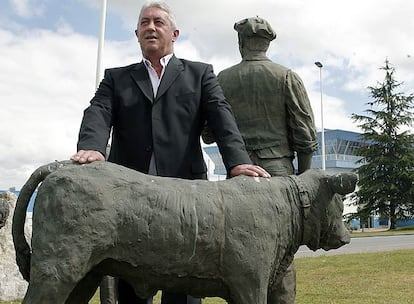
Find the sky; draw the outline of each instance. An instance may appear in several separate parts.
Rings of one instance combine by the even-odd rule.
[[[405,0],[244,0],[171,0],[167,2],[175,12],[180,32],[179,38],[175,45],[175,55],[180,58],[211,63],[216,73],[240,61],[236,33],[233,29],[234,23],[248,17],[260,16],[268,21],[277,33],[277,38],[271,44],[267,55],[274,61],[290,68],[300,75],[310,98],[318,131],[322,125],[321,113],[323,113],[323,124],[326,129],[360,130],[350,117],[352,113],[362,114],[367,108],[370,97],[368,87],[377,85],[384,80],[384,72],[380,69],[387,58],[396,71],[395,78],[403,84],[399,90],[406,94],[413,93],[414,83],[414,2]],[[0,189],[21,188],[35,168],[53,161],[69,159],[76,151],[77,136],[84,109],[88,106],[95,90],[98,43],[101,13],[101,0],[1,0],[0,8]],[[105,37],[102,59],[102,69],[139,62],[142,58],[134,33],[142,1],[134,0],[108,0]],[[315,66],[315,60],[323,64],[322,70]]]

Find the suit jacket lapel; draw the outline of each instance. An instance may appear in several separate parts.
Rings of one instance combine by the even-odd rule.
[[[160,97],[164,94],[179,75],[184,68],[183,65],[180,60],[175,57],[175,55],[173,55],[168,64],[166,68],[158,89],[156,99],[155,97],[154,103],[158,101]]]
[[[152,102],[154,98],[153,93],[153,91],[150,79],[146,68],[142,62],[136,65],[135,69],[132,70],[131,75],[132,77],[143,93],[148,99],[148,100]]]

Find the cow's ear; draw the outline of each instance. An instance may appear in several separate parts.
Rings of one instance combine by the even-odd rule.
[[[342,173],[335,175],[331,176],[328,178],[328,182],[334,192],[343,195],[345,195],[354,191],[355,189],[356,184],[357,180],[357,175],[353,173]]]

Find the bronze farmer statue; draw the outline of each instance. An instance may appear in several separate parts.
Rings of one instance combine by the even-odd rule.
[[[246,18],[234,24],[234,28],[238,33],[239,48],[242,58],[241,62],[219,73],[218,78],[226,99],[230,103],[251,160],[256,164],[262,167],[273,176],[283,176],[294,174],[294,170],[292,162],[296,154],[298,158],[298,170],[299,174],[310,168],[313,151],[317,150],[317,138],[312,109],[304,86],[299,76],[291,70],[270,60],[266,55],[270,42],[276,38],[276,34],[268,22],[260,17]],[[282,282],[272,296],[271,303],[295,303],[295,271],[293,263],[288,269]],[[203,137],[204,141],[210,143],[214,141],[213,135],[206,130]]]

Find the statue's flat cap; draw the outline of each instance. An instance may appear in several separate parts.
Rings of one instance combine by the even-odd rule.
[[[241,36],[246,37],[261,37],[269,40],[270,41],[276,38],[276,34],[269,23],[266,20],[259,17],[250,17],[252,18],[247,18],[235,23],[234,28]]]

